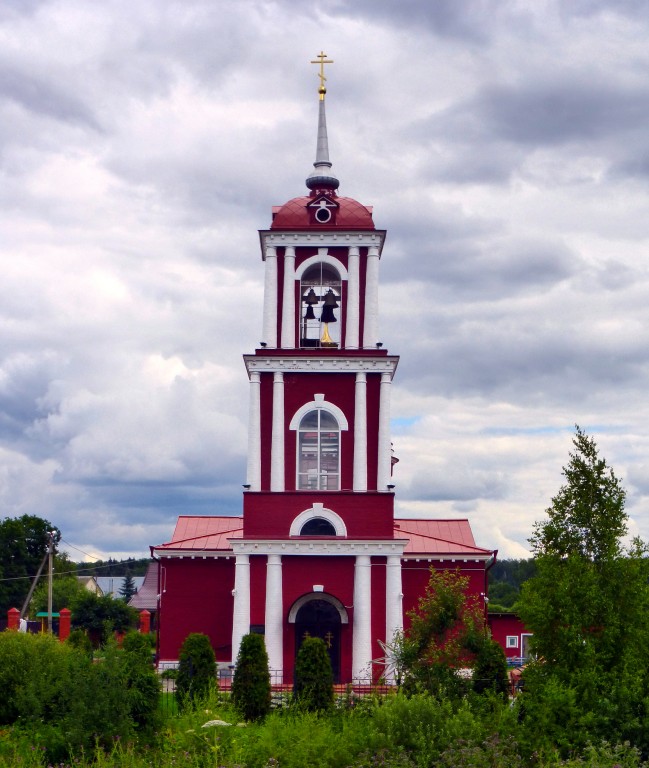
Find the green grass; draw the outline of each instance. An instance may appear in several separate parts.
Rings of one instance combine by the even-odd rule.
[[[167,697],[163,706],[165,717],[163,726],[153,739],[130,744],[115,743],[108,751],[97,749],[90,753],[71,755],[67,761],[55,764],[52,768],[164,768],[175,766],[190,768],[432,768],[521,768],[532,763],[521,755],[516,742],[517,717],[511,707],[494,703],[492,708],[472,708],[467,701],[453,706],[422,695],[412,697],[396,696],[368,698],[353,708],[343,708],[325,716],[291,710],[275,711],[261,724],[243,724],[227,699],[217,696],[182,714],[170,714],[172,694],[162,694]],[[35,734],[16,726],[0,729],[0,766],[19,766],[23,768],[49,768],[42,746],[36,746]],[[552,757],[534,763],[537,768],[555,766],[601,768],[638,768],[643,765],[637,752],[627,746],[602,745],[564,763]],[[231,724],[205,727],[206,722],[220,720]]]

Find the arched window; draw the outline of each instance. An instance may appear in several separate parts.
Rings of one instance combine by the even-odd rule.
[[[319,262],[306,269],[301,278],[300,285],[301,307],[300,334],[300,347],[338,347],[341,339],[341,276],[334,267],[324,262]]]
[[[300,536],[336,536],[336,531],[332,523],[324,518],[314,517],[307,521],[302,527],[300,531]]]
[[[340,427],[335,417],[331,413],[321,408],[308,411],[302,418],[298,428],[298,473],[297,484],[298,490],[340,490]]]

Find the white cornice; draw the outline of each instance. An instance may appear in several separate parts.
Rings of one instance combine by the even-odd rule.
[[[316,355],[312,357],[297,356],[293,357],[288,354],[280,356],[244,355],[244,360],[248,373],[255,372],[276,372],[291,371],[305,373],[339,373],[344,372],[355,373],[359,372],[370,373],[389,373],[393,376],[397,366],[399,358],[394,356],[370,358],[366,357],[320,357]]]
[[[453,565],[487,562],[494,553],[464,555],[460,554],[429,555],[422,553],[412,553],[404,554],[404,550],[408,543],[408,539],[380,540],[341,540],[332,538],[320,540],[301,538],[299,539],[248,539],[229,539],[232,549],[224,550],[210,550],[154,549],[159,559],[182,559],[193,560],[216,559],[234,559],[236,554],[259,555],[275,554],[308,556],[313,555],[346,555],[350,556],[361,555],[379,556],[398,555],[403,562],[420,563],[447,563]]]
[[[265,252],[266,247],[299,246],[314,246],[321,247],[325,245],[336,246],[378,247],[380,254],[385,238],[386,230],[348,231],[291,231],[259,230],[262,247],[262,257]]]
[[[229,541],[235,554],[243,554],[254,555],[258,554],[301,555],[305,556],[314,555],[324,556],[349,555],[364,555],[373,556],[402,555],[409,539],[354,540],[350,539],[314,539],[305,537],[287,540],[283,539],[230,539]]]

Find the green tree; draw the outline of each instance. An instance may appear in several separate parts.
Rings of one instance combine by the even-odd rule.
[[[243,636],[237,659],[232,689],[232,702],[245,719],[249,721],[262,720],[270,712],[271,698],[271,691],[268,656],[266,650],[263,635],[252,633]]]
[[[469,687],[466,679],[459,673],[461,669],[472,668],[477,653],[487,638],[484,613],[477,596],[468,594],[468,578],[455,571],[438,572],[432,567],[429,581],[424,594],[420,597],[417,609],[409,613],[410,627],[404,634],[397,653],[399,664],[404,672],[404,689],[409,693],[420,689],[441,697],[453,697],[463,695]]]
[[[296,661],[294,694],[295,700],[300,708],[313,712],[326,711],[332,708],[334,702],[333,675],[330,658],[323,640],[315,637],[309,637],[304,640],[299,650]]]
[[[185,638],[179,652],[179,659],[178,674],[176,680],[176,689],[179,705],[185,707],[193,702],[205,699],[213,691],[215,684],[215,654],[209,639],[206,635],[199,633],[192,633]]]
[[[7,610],[13,607],[21,609],[35,575],[48,548],[50,531],[54,531],[55,548],[61,537],[60,531],[47,520],[31,515],[24,515],[17,518],[6,518],[0,521],[0,612],[5,616]]]
[[[74,565],[65,554],[59,554],[54,557],[53,601],[53,611],[58,612],[63,608],[72,609],[79,597],[83,594],[84,588],[75,575]],[[48,586],[46,574],[41,576],[39,583],[34,592],[29,607],[30,616],[34,616],[40,611],[46,611],[48,602]]]
[[[649,572],[646,546],[637,538],[626,548],[622,540],[627,532],[624,489],[613,471],[599,455],[595,441],[577,427],[569,462],[562,471],[566,481],[547,510],[547,519],[536,524],[531,542],[536,562],[537,575],[525,583],[517,609],[527,628],[533,633],[532,646],[540,661],[525,672],[526,693],[522,701],[532,737],[542,733],[537,724],[543,721],[567,751],[568,746],[579,747],[575,740],[629,740],[638,746],[645,746],[644,728],[649,680],[646,671],[649,660]]]
[[[120,595],[127,604],[132,597],[136,594],[137,590],[134,579],[131,573],[128,569],[124,577],[124,581],[119,591]]]
[[[82,590],[71,608],[72,614],[72,623],[74,628],[82,629],[86,631],[95,647],[103,644],[112,632],[124,632],[136,626],[137,620],[137,612],[120,600],[116,600],[108,596],[100,596],[86,590]]]

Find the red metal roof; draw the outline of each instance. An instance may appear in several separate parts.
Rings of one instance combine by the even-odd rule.
[[[476,546],[469,522],[465,519],[442,520],[426,519],[396,519],[395,524],[395,537],[410,539],[403,554],[418,554],[429,555],[456,554],[465,556],[490,554],[491,550],[484,549]]]
[[[329,223],[320,225],[313,223],[307,207],[309,203],[313,201],[312,197],[306,196],[294,198],[281,206],[273,208],[273,220],[271,226],[271,230],[284,229],[294,230],[299,229],[351,229],[374,230],[375,226],[372,217],[372,209],[363,205],[354,199],[343,197],[334,197],[335,201],[339,207],[335,216],[335,224]]]
[[[231,549],[228,538],[241,538],[243,530],[243,521],[241,517],[227,516],[179,516],[171,541],[155,547],[158,551],[167,549],[176,550],[202,551],[227,550]]]
[[[446,520],[422,519],[396,519],[394,527],[394,538],[409,539],[404,554],[439,555],[456,555],[464,557],[490,555],[491,551],[476,546],[468,520],[464,519]],[[165,550],[183,550],[189,552],[231,550],[229,539],[242,537],[243,529],[243,521],[241,517],[224,516],[180,516],[171,541],[154,548],[159,554]],[[286,539],[290,538],[287,532]]]

